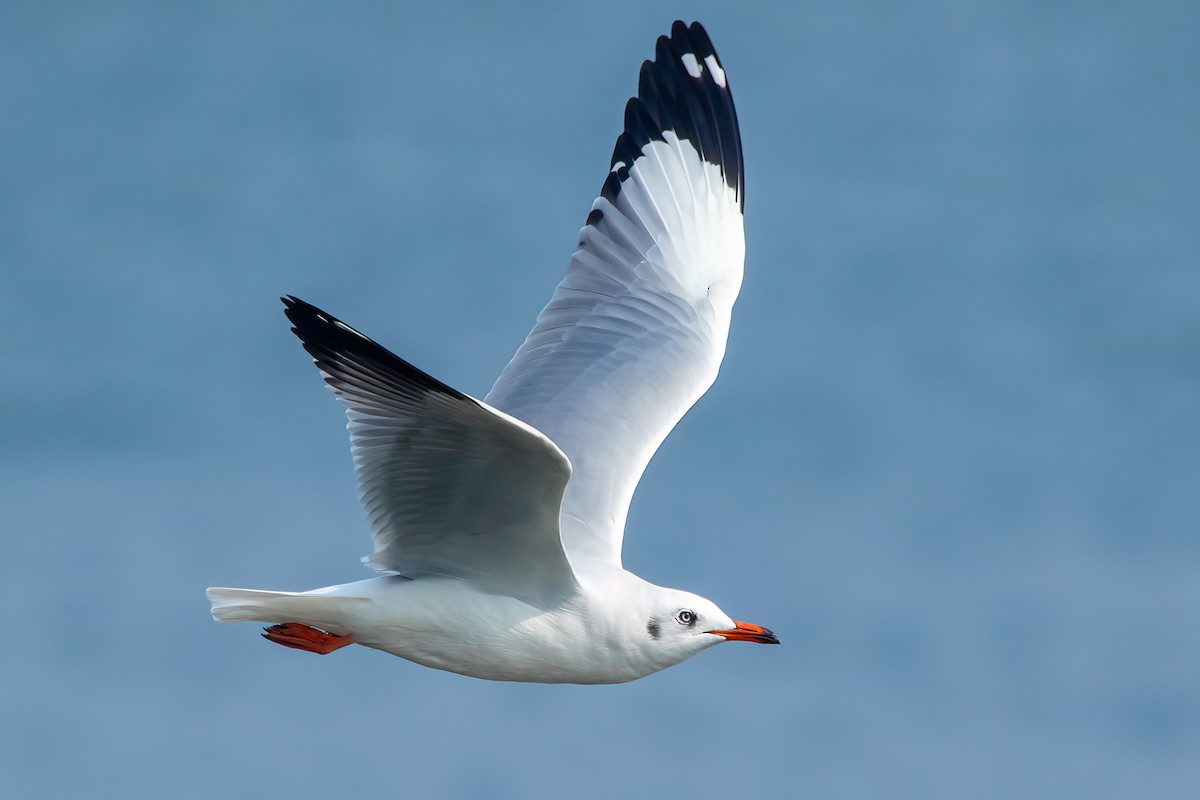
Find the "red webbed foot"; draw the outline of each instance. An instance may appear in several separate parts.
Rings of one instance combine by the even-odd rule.
[[[284,646],[324,655],[353,643],[351,636],[338,636],[305,624],[288,622],[274,625],[264,629],[263,637],[271,641]]]

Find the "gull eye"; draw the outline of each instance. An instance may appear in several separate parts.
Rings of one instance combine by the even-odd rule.
[[[677,613],[676,618],[681,624],[688,625],[693,625],[697,619],[697,615],[692,610],[684,609]]]

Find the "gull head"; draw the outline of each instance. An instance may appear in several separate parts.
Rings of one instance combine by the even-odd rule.
[[[647,590],[636,605],[639,616],[636,622],[644,651],[664,666],[678,663],[709,647],[727,641],[744,641],[765,644],[780,644],[779,640],[773,632],[761,626],[732,619],[710,600],[692,593],[647,584]]]

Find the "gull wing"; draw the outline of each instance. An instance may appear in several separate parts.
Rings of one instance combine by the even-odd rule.
[[[619,565],[625,518],[634,489],[652,455],[675,424],[714,381],[724,353],[732,307],[741,285],[744,256],[742,153],[737,118],[724,71],[702,26],[675,22],[670,35],[658,38],[655,60],[642,64],[638,93],[626,106],[624,131],[616,141],[609,174],[587,220],[565,276],[531,332],[487,396],[487,403],[536,427],[568,455],[574,471],[564,495],[560,527],[565,548],[572,559],[593,558]]]
[[[435,380],[324,311],[293,297],[287,297],[285,314],[336,396],[346,405],[353,457],[361,496],[375,544],[375,553],[363,561],[376,568],[408,576],[431,574],[459,577],[534,603],[555,604],[578,589],[561,542],[558,525],[561,498],[571,472],[569,460],[549,439],[528,425]]]

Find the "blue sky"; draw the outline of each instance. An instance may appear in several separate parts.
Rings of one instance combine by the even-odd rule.
[[[139,4],[7,4],[0,11],[0,306],[8,333],[0,350],[0,525],[10,552],[0,563],[6,642],[0,672],[0,771],[17,796],[205,797],[402,793],[408,796],[531,798],[638,796],[986,797],[1180,797],[1200,782],[1200,342],[1195,187],[1200,181],[1195,5],[1094,3],[531,4],[498,6]],[[211,623],[202,589],[211,584],[300,590],[366,576],[356,560],[370,548],[356,500],[341,412],[287,328],[277,296],[291,292],[336,314],[454,387],[482,396],[520,342],[560,276],[604,171],[638,67],[676,16],[704,22],[722,56],[739,109],[746,157],[747,272],[721,377],[652,461],[630,511],[625,564],[651,580],[708,595],[734,616],[773,627],[783,647],[724,646],[641,682],[618,687],[551,687],[480,683],[353,647],[322,659],[262,643],[253,627]]]

